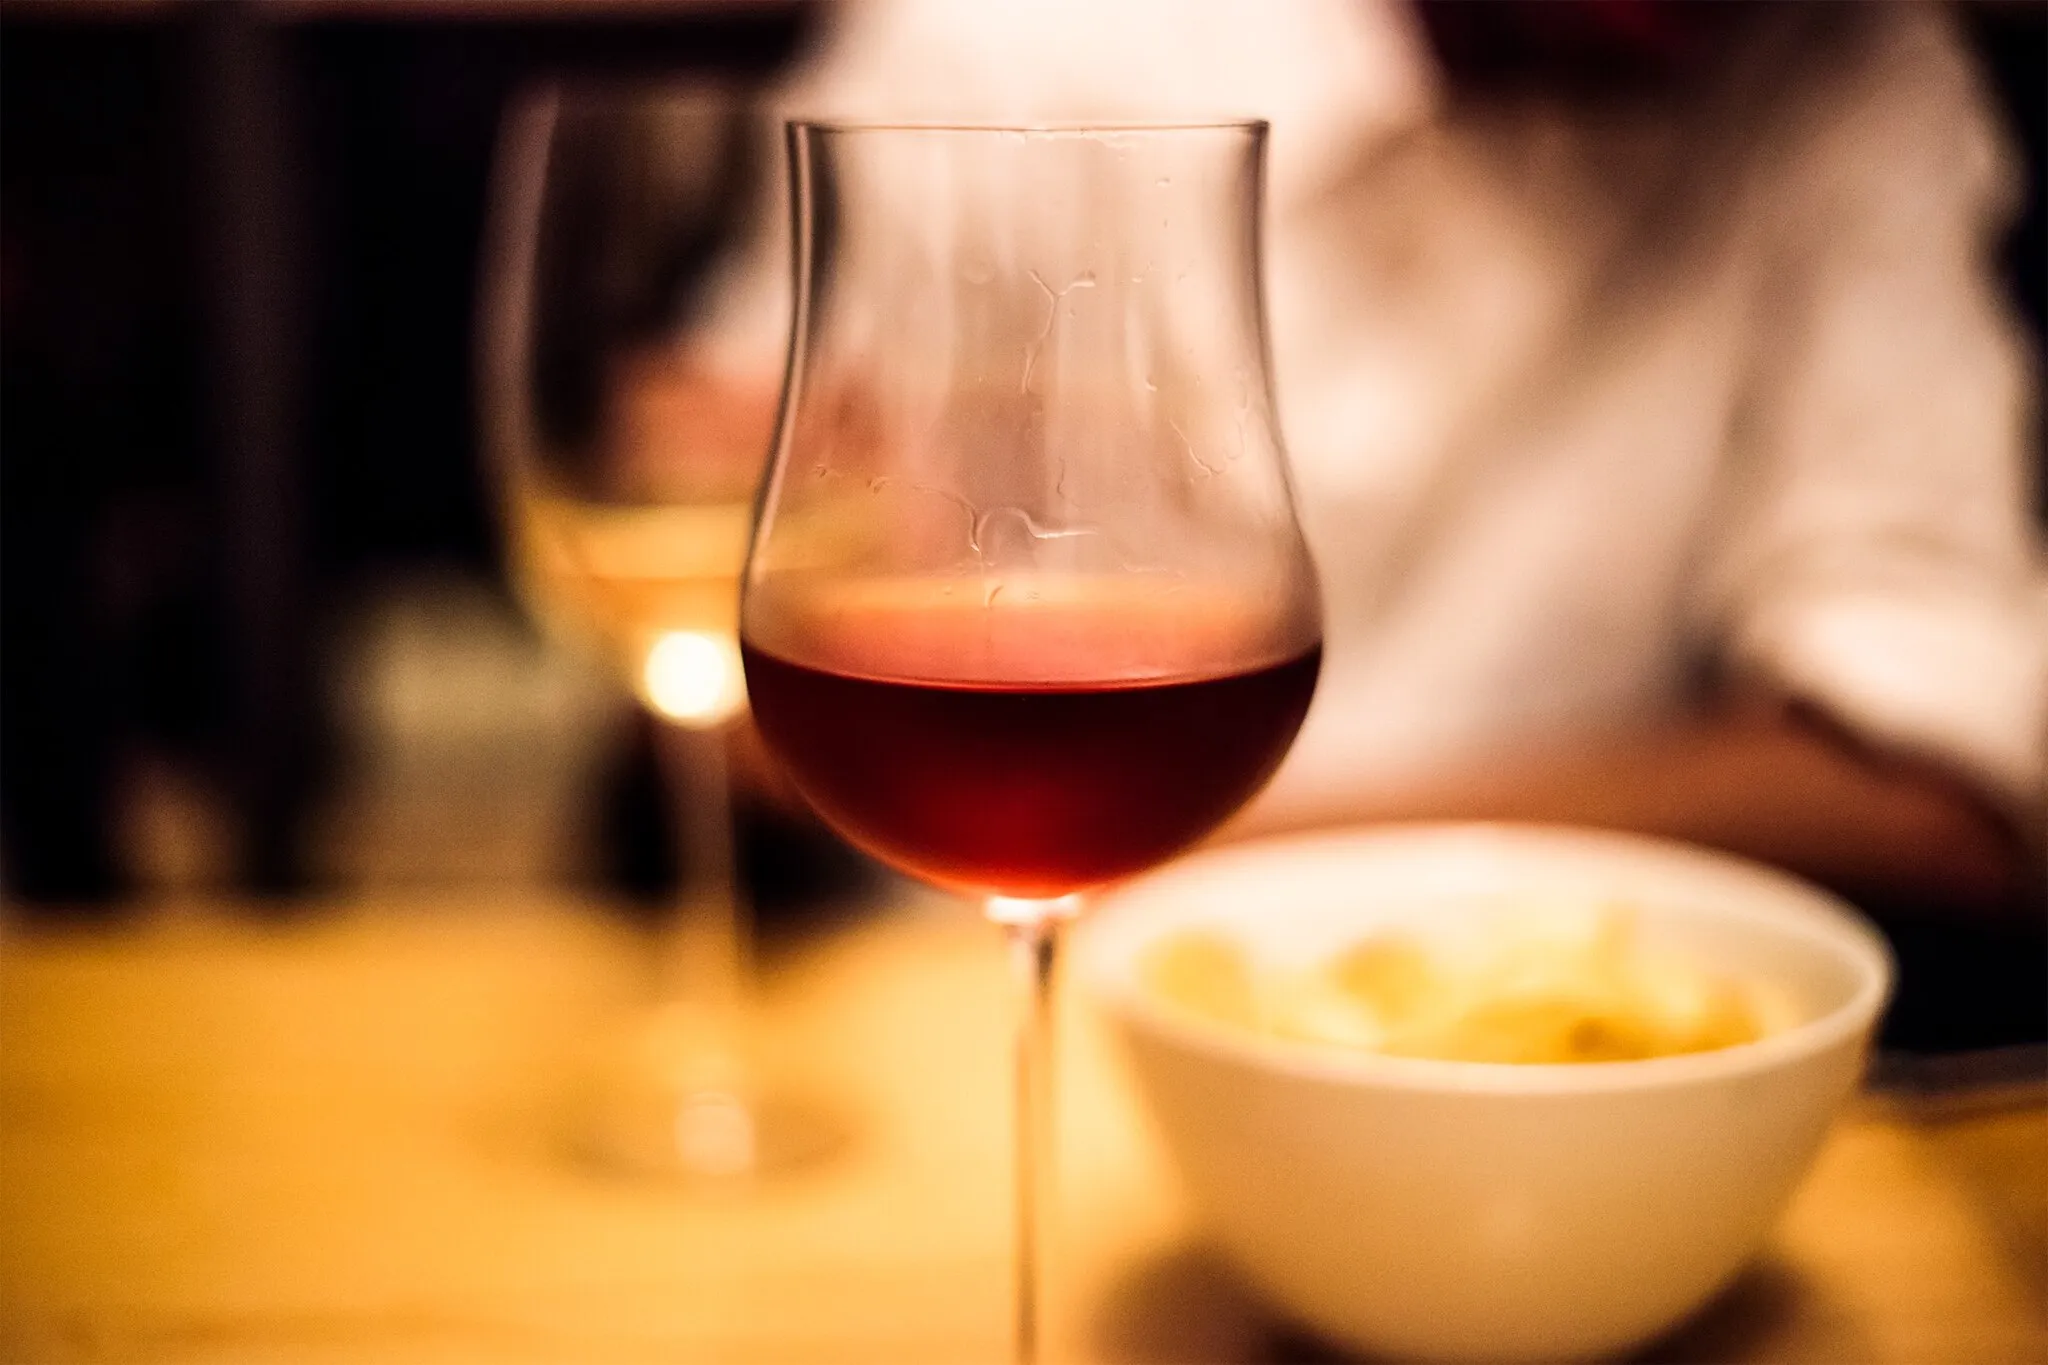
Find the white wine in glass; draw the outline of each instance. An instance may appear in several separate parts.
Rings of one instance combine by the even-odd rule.
[[[752,510],[748,501],[663,505],[593,503],[555,493],[528,491],[509,507],[515,576],[529,610],[565,635],[578,636],[606,655],[649,711],[677,723],[715,726],[733,718],[745,708],[744,685],[736,670],[738,579]]]

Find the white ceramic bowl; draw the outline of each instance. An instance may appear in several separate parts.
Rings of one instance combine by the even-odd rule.
[[[1076,940],[1079,979],[1122,1034],[1140,1087],[1206,1229],[1253,1283],[1287,1313],[1339,1340],[1399,1357],[1447,1360],[1554,1360],[1616,1353],[1655,1337],[1712,1297],[1752,1256],[1815,1154],[1831,1117],[1858,1081],[1893,972],[1885,942],[1841,903],[1804,883],[1738,859],[1657,841],[1559,828],[1418,825],[1237,846],[1190,859],[1106,897]],[[1475,900],[1506,894],[1538,901],[1627,901],[1641,939],[1778,991],[1798,1022],[1751,1044],[1684,1056],[1589,1065],[1525,1066],[1396,1058],[1302,1047],[1195,1019],[1149,996],[1136,969],[1146,947],[1172,931],[1204,925],[1232,932],[1262,960],[1307,960],[1394,924],[1425,935],[1446,931]]]

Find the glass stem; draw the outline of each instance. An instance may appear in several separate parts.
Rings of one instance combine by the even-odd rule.
[[[670,1161],[691,1175],[725,1178],[750,1173],[759,1165],[759,1134],[748,1058],[743,1054],[743,1015],[748,1006],[748,934],[737,884],[724,725],[666,726],[661,743],[678,820],[679,854],[686,868],[660,969],[662,1016],[675,1033],[664,1050],[672,1067],[666,1078]]]
[[[737,885],[733,827],[727,769],[725,726],[664,725],[660,746],[677,815],[678,851],[684,869],[660,987],[665,1001],[689,1000],[702,1006],[726,1044],[742,1004],[748,965]]]
[[[1015,1265],[1016,1308],[1014,1358],[1018,1365],[1036,1365],[1041,1353],[1042,1303],[1042,1256],[1054,1179],[1053,1105],[1054,1041],[1053,993],[1061,927],[1073,911],[1071,899],[1038,901],[993,898],[987,915],[1004,929],[1020,991],[1021,1006],[1015,1056]]]

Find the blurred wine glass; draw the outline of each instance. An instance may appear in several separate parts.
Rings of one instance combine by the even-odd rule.
[[[658,725],[663,769],[673,789],[683,876],[661,966],[661,1002],[609,1068],[582,1135],[601,1159],[640,1170],[698,1177],[736,1177],[793,1159],[817,1137],[793,1119],[748,1053],[749,931],[735,875],[727,754],[747,701],[737,645],[738,580],[768,436],[766,418],[704,397],[690,358],[694,295],[743,186],[746,104],[741,94],[712,84],[539,89],[511,107],[495,165],[479,334],[480,395],[487,450],[518,593],[544,628],[605,655]]]

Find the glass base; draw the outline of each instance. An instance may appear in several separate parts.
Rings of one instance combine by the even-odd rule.
[[[711,1184],[739,1183],[805,1168],[830,1158],[845,1143],[846,1130],[830,1107],[751,1064],[728,1040],[713,1046],[710,1032],[685,1007],[670,1005],[645,1022],[597,1074],[574,1118],[571,1140],[578,1157],[603,1169],[640,1178]]]

